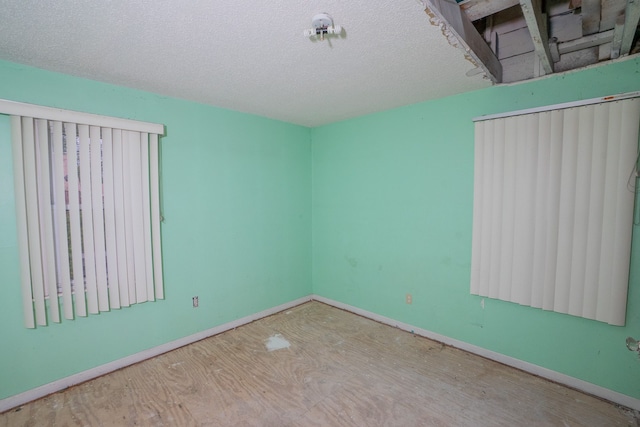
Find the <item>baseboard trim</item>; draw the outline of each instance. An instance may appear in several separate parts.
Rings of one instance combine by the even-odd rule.
[[[126,357],[55,381],[10,397],[0,400],[0,413],[4,412],[29,402],[131,365],[252,322],[310,301],[315,300],[403,330],[461,349],[567,386],[635,410],[640,410],[640,400],[570,376],[524,361],[498,353],[424,329],[417,327],[356,307],[314,294],[297,299],[215,327]]]
[[[626,407],[640,411],[640,400],[582,380],[518,359],[495,352],[424,329],[420,328],[352,306],[314,294],[311,298],[315,300],[359,315],[440,342],[478,355],[541,377]]]
[[[154,357],[170,351],[201,340],[238,327],[307,302],[312,299],[310,295],[262,311],[215,327],[174,341],[169,342],[117,360],[52,382],[10,397],[0,400],[0,413],[4,412],[29,402],[87,381],[131,365]]]

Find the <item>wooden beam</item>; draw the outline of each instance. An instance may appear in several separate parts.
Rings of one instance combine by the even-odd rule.
[[[425,12],[429,15],[431,24],[440,26],[442,32],[453,46],[462,48],[467,54],[473,63],[477,66],[483,69],[489,79],[496,83],[502,82],[502,67],[498,59],[494,53],[466,15],[464,13],[457,4],[444,0],[421,0],[425,7]]]
[[[540,4],[538,0],[520,0],[522,11],[533,41],[536,54],[540,61],[540,64],[545,74],[553,73],[553,64],[550,51],[546,21],[546,15],[542,14]]]
[[[614,36],[614,29],[600,33],[598,33],[583,37],[579,39],[558,43],[558,50],[560,55],[580,50],[597,46],[611,42]]]
[[[519,0],[469,0],[459,3],[461,9],[465,12],[467,16],[472,22],[491,15],[508,8],[519,4]]]
[[[625,12],[625,20],[621,46],[620,51],[620,55],[625,55],[629,54],[633,40],[640,18],[640,0],[628,0]]]
[[[614,28],[614,33],[612,42],[611,47],[611,59],[615,59],[619,57],[621,53],[621,48],[625,25],[625,19],[624,15],[620,15],[617,19]]]

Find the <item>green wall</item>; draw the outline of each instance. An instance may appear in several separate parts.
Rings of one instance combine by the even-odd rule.
[[[640,91],[640,59],[636,59],[510,86],[500,86],[401,108],[312,129],[313,201],[313,287],[314,293],[587,381],[636,398],[640,398],[640,359],[625,347],[626,336],[640,337],[640,236],[635,227],[626,327],[617,327],[598,322],[488,299],[472,296],[469,290],[473,192],[473,117],[632,91]],[[405,304],[406,293],[413,294],[413,304]]]
[[[0,300],[0,399],[103,364],[311,294],[311,216],[310,129],[299,126],[49,72],[0,61],[0,98],[166,124],[167,134],[161,141],[161,163],[164,224],[162,230],[166,300],[141,304],[124,309],[30,330],[22,325],[20,284],[8,116],[0,116],[0,287],[3,296]],[[200,308],[193,309],[191,297],[200,297]]]
[[[473,117],[640,89],[640,58],[511,86],[501,86],[410,106],[312,129],[0,61],[0,98],[166,124],[167,134],[162,140],[163,247],[166,300],[29,330],[22,327],[16,230],[8,117],[0,116],[0,289],[0,399],[138,352],[313,293],[570,375],[640,399],[640,360],[623,346],[626,336],[640,336],[640,236],[635,235],[626,328],[492,300],[469,295],[473,165]],[[191,308],[191,296],[200,296],[200,309]],[[404,304],[405,293],[413,294],[413,305]]]

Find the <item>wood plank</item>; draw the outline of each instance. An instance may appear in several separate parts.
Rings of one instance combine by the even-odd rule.
[[[582,0],[582,33],[584,36],[589,35],[596,33],[600,30],[601,4],[601,0]]]
[[[266,426],[290,426],[465,425],[469,426],[558,425],[600,426],[605,425],[634,425],[639,421],[635,412],[529,374],[413,334],[313,301],[176,350],[0,414],[0,427],[53,425],[114,426]],[[276,333],[291,344],[289,348],[269,352],[264,343]]]
[[[562,0],[552,0],[547,2],[546,3],[546,13],[551,17],[552,17],[568,13],[574,13],[574,10],[582,7],[582,0],[568,0],[570,1]]]
[[[502,34],[527,27],[526,21],[524,19],[520,5],[518,5],[500,12],[493,16],[492,29],[499,34]]]
[[[521,7],[534,44],[535,51],[540,61],[540,64],[545,74],[553,73],[553,64],[549,47],[548,35],[545,15],[542,15],[541,6],[538,0],[520,0]]]
[[[598,62],[607,60],[611,58],[611,43],[607,43],[599,46],[598,51]]]
[[[558,43],[574,40],[583,37],[582,20],[581,16],[578,14],[569,13],[567,14],[563,14],[556,16],[551,16],[549,19],[549,39],[556,38]]]
[[[594,47],[592,48],[588,48],[566,53],[561,56],[561,60],[553,65],[556,72],[561,72],[583,67],[596,63],[598,60],[598,47]]]
[[[422,0],[425,7],[425,11],[429,16],[432,24],[440,26],[444,35],[448,38],[450,42],[455,39],[454,46],[462,48],[466,53],[474,64],[484,70],[488,78],[497,83],[501,82],[502,78],[502,67],[498,59],[481,35],[478,32],[469,19],[462,11],[458,5],[446,0]]]
[[[616,22],[620,15],[624,15],[626,8],[627,0],[601,0],[601,8],[600,31],[605,31],[609,30],[614,29]]]
[[[525,27],[518,30],[506,33],[498,36],[498,58],[502,61],[503,59],[529,52],[534,51],[534,46],[532,42],[530,34],[527,28]]]
[[[519,0],[469,0],[464,2],[459,3],[460,7],[465,13],[471,22],[494,14],[498,12],[519,4]]]
[[[558,43],[558,48],[560,55],[575,51],[602,45],[603,44],[609,43],[613,40],[614,30],[610,30],[604,32],[590,35],[574,40],[568,42]]]

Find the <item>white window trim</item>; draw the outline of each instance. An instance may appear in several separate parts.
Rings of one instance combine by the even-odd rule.
[[[608,102],[617,101],[630,98],[640,97],[640,91],[636,91],[634,92],[630,92],[606,96],[597,98],[593,98],[558,104],[531,108],[509,112],[481,116],[471,119],[475,122],[510,117],[535,113],[569,108],[594,104],[598,104]]]

